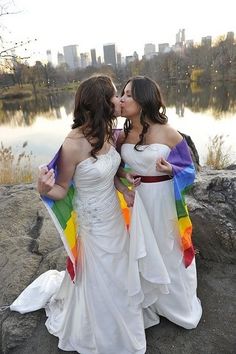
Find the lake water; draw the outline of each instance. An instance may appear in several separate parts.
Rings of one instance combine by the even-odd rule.
[[[4,101],[0,101],[0,141],[7,147],[11,146],[14,154],[18,154],[25,150],[28,153],[32,152],[32,163],[35,167],[43,163],[48,162],[58,149],[69,131],[72,123],[73,117],[74,92],[68,92],[55,95],[50,95],[46,97],[42,97],[32,100]],[[177,129],[185,134],[190,135],[195,144],[200,156],[200,163],[204,165],[210,138],[212,138],[216,135],[223,135],[225,151],[229,149],[232,162],[236,162],[236,85],[217,85],[209,87],[201,88],[194,86],[182,86],[162,87],[163,95],[166,103],[169,122]],[[118,118],[118,127],[122,127],[124,120],[123,118]]]

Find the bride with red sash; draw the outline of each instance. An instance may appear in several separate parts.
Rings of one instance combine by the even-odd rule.
[[[130,229],[130,250],[129,267],[130,295],[137,304],[141,303],[143,308],[145,327],[147,328],[159,323],[159,316],[163,316],[176,324],[188,329],[196,328],[202,314],[201,303],[196,294],[197,286],[197,281],[194,251],[191,239],[192,227],[184,197],[186,191],[194,181],[195,171],[187,144],[180,134],[169,125],[159,87],[154,81],[146,77],[139,76],[130,79],[124,86],[121,99],[121,115],[126,118],[124,129],[120,134],[117,145],[123,161],[139,179],[141,183],[136,189]],[[128,177],[126,171],[120,168],[119,177]]]

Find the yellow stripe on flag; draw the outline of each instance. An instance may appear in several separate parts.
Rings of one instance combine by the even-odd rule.
[[[64,231],[67,240],[68,246],[69,244],[70,249],[74,248],[74,247],[76,244],[77,235],[76,218],[76,213],[73,211],[70,218],[67,222],[66,228]]]

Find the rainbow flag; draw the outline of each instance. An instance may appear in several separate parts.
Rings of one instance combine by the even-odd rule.
[[[125,220],[126,229],[129,230],[129,228],[131,220],[131,213],[130,209],[127,205],[123,196],[123,194],[118,191],[117,192],[117,193],[120,205],[123,214],[124,222]],[[121,178],[122,183],[125,185],[129,188],[131,188],[131,187],[125,178]]]
[[[192,159],[190,153],[189,148],[185,139],[184,139],[174,147],[171,151],[167,159],[168,162],[172,164],[173,170],[173,175],[174,189],[175,199],[178,221],[178,225],[183,249],[184,255],[184,261],[186,268],[190,265],[193,259],[195,254],[191,239],[192,233],[192,225],[185,200],[185,194],[192,185],[194,181],[195,177],[195,170]]]
[[[120,204],[120,206],[122,210],[123,216],[127,230],[129,229],[130,222],[131,218],[131,212],[129,207],[127,207],[127,205],[124,199],[123,194],[118,191],[117,190],[118,197]],[[122,130],[123,129],[115,128],[117,129],[113,129],[113,137],[115,144],[117,140],[119,135]],[[122,183],[128,187],[131,188],[125,178],[121,178]],[[125,167],[125,163],[124,165],[122,160],[122,166]],[[129,168],[124,168],[127,170],[129,170]]]
[[[67,269],[73,281],[75,279],[76,269],[78,262],[78,236],[77,231],[78,227],[77,222],[77,216],[75,211],[73,208],[73,198],[75,190],[74,187],[73,182],[71,182],[67,194],[64,199],[55,201],[45,196],[40,196],[51,217],[58,231],[66,251],[68,255],[67,260]],[[59,158],[61,147],[50,163],[47,165],[48,169],[53,168],[55,172],[55,176],[57,176],[57,163]]]

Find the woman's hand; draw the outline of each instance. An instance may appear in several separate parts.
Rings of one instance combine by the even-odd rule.
[[[160,172],[166,173],[168,175],[172,175],[172,165],[163,158],[162,157],[160,158],[156,161],[156,170]]]
[[[128,207],[132,207],[134,203],[135,193],[134,191],[130,190],[128,188],[123,192],[123,196]]]
[[[42,195],[47,195],[48,191],[49,193],[53,187],[55,183],[55,176],[54,171],[53,169],[49,170],[48,169],[46,166],[44,166],[40,168],[38,178],[37,184],[37,188],[38,192]]]
[[[140,177],[136,177],[136,173],[132,172],[126,172],[125,177],[129,183],[135,187],[139,186],[141,182],[141,178]]]

